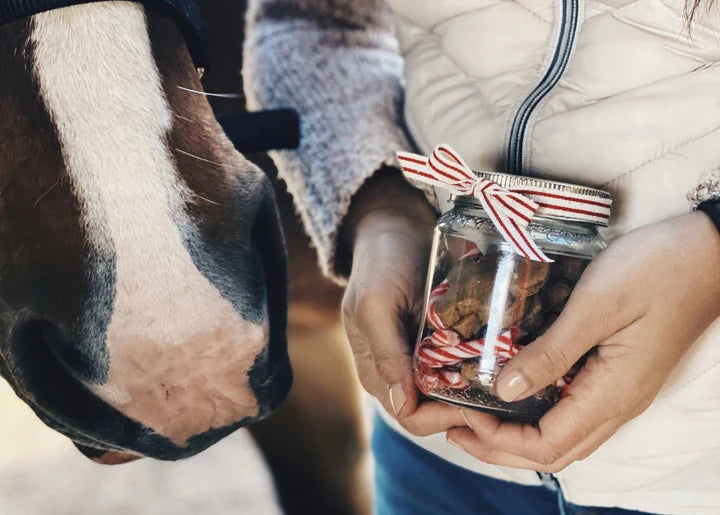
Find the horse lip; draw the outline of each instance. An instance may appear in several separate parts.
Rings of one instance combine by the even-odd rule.
[[[129,453],[114,451],[108,451],[101,455],[101,456],[90,458],[93,462],[104,465],[119,465],[132,462],[143,458],[143,456]]]

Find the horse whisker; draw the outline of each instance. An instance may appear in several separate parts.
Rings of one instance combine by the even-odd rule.
[[[186,121],[190,123],[196,123],[195,121],[191,119],[175,113],[174,116],[179,119]]]
[[[230,166],[228,165],[224,165],[195,155],[185,151],[178,148],[175,148],[176,151],[189,157],[211,164],[222,167],[223,166]],[[193,195],[211,204],[218,206],[222,206],[222,204],[209,199],[193,191]]]
[[[204,162],[217,166],[222,167],[231,167],[231,165],[228,165],[212,161],[201,157],[180,149],[179,148],[175,148],[176,151],[182,154],[187,156],[198,160]]]
[[[46,197],[59,183],[60,179],[59,177],[55,182],[55,183],[51,185],[49,189],[42,194],[35,202],[32,207],[34,208],[38,205],[40,201]]]
[[[211,200],[195,192],[193,192],[194,196],[195,196],[211,204],[218,206],[222,206],[222,204]]]
[[[202,91],[192,89],[180,86],[176,86],[180,89],[192,93],[199,94],[205,96],[224,98],[242,98],[242,94],[232,93],[210,93]]]

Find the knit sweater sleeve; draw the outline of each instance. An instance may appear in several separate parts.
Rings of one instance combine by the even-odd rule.
[[[289,107],[299,111],[301,119],[301,143],[297,151],[279,151],[272,154],[317,250],[323,272],[341,281],[335,262],[338,232],[353,196],[368,178],[385,165],[394,165],[396,151],[410,148],[402,122],[402,63],[394,33],[392,14],[384,0],[251,0],[248,13],[244,73],[246,91],[251,109]]]

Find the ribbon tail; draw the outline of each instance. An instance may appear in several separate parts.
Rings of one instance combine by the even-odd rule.
[[[527,232],[527,225],[518,222],[514,217],[504,216],[506,224],[510,225],[514,229],[511,233],[511,238],[509,238],[509,242],[518,253],[533,261],[548,263],[554,262],[544,253]]]
[[[546,263],[552,263],[555,261],[548,257],[540,248],[530,237],[527,233],[525,233],[527,237],[532,250],[533,255],[537,257],[531,257],[530,259],[534,261]]]
[[[437,187],[446,188],[451,186],[446,181],[439,179],[430,167],[429,162],[427,157],[407,152],[397,152],[397,158],[404,176],[409,180],[426,184]]]
[[[528,259],[539,262],[553,262],[538,246],[529,235],[526,230],[528,222],[520,217],[510,214],[497,203],[492,201],[482,192],[478,192],[476,196],[480,201],[491,220],[504,239],[516,253]]]

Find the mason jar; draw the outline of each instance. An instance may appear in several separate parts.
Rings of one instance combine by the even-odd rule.
[[[576,185],[497,173],[475,172],[479,181],[533,201],[537,208],[521,236],[506,227],[514,223],[498,215],[493,199],[489,203],[479,195],[451,197],[452,209],[441,217],[435,231],[428,276],[423,323],[414,353],[414,373],[419,388],[428,397],[453,404],[485,411],[506,419],[537,420],[564,396],[578,366],[531,397],[514,402],[502,402],[495,394],[495,382],[502,367],[526,346],[546,331],[559,315],[586,266],[607,245],[598,230],[607,225],[611,201],[608,192]],[[528,236],[540,252],[522,254],[518,249],[518,239]]]

